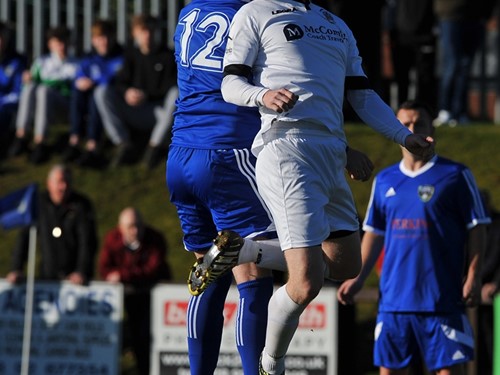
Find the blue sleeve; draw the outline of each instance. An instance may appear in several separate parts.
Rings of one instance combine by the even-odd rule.
[[[401,145],[405,145],[405,140],[408,135],[412,134],[397,118],[392,108],[385,103],[376,92],[370,89],[363,89],[359,90],[347,90],[346,97],[356,113],[361,119],[364,122],[373,129],[383,135],[387,138]]]
[[[90,65],[90,58],[88,57],[84,57],[79,60],[79,61],[77,65],[76,75],[75,76],[75,80],[85,77],[86,78],[90,78],[90,73],[89,69]]]
[[[363,224],[363,230],[373,232],[381,235],[385,235],[386,225],[386,218],[385,213],[383,209],[383,203],[380,198],[381,197],[380,192],[378,181],[378,177],[376,177],[373,182],[371,194],[367,209],[365,218]]]
[[[464,198],[458,200],[462,203],[460,208],[468,229],[470,229],[479,224],[487,224],[491,223],[491,220],[487,214],[476,183],[473,174],[468,168],[464,168],[461,173],[459,182],[460,196]]]
[[[10,81],[6,86],[10,86],[10,91],[8,88],[7,92],[0,96],[0,105],[3,105],[11,103],[18,103],[19,101],[21,90],[23,85],[22,80],[22,75],[24,71],[28,68],[27,61],[24,57],[21,56],[16,59],[12,61],[11,67],[13,68],[13,72],[11,76]]]

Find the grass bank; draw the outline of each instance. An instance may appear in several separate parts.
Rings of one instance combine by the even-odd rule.
[[[76,188],[89,196],[95,202],[99,236],[102,240],[106,232],[116,224],[117,216],[122,208],[129,205],[136,206],[142,211],[146,221],[164,233],[170,245],[168,260],[173,267],[175,282],[184,282],[193,258],[183,249],[181,232],[175,209],[169,201],[169,194],[165,184],[165,168],[163,163],[150,171],[144,169],[138,164],[110,170],[74,169],[74,179]],[[468,127],[446,128],[438,128],[436,133],[437,151],[440,155],[450,158],[468,165],[475,176],[479,186],[490,190],[494,205],[500,208],[500,158],[499,153],[500,127],[489,124],[476,124]],[[348,124],[346,130],[350,145],[367,153],[375,164],[375,172],[400,160],[400,151],[398,146],[385,139],[366,126],[358,124]],[[57,152],[48,163],[40,166],[29,164],[24,157],[0,161],[0,197],[29,183],[36,182],[44,189],[46,175],[51,165],[61,160]],[[17,230],[5,231],[0,230],[0,277],[5,276],[9,269],[11,251],[13,247]],[[350,182],[360,215],[364,215],[371,188],[372,179],[368,182]]]

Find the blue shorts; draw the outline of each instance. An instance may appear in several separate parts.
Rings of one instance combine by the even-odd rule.
[[[171,145],[168,154],[166,175],[168,188],[170,193],[170,201],[176,206],[184,236],[184,247],[190,251],[203,251],[209,249],[218,230],[229,229],[235,231],[243,237],[247,237],[268,232],[275,232],[270,214],[258,193],[255,178],[255,158],[248,149],[226,149],[218,150],[189,148]]]
[[[375,332],[374,365],[396,370],[408,367],[413,360],[417,360],[422,357],[429,371],[436,371],[440,369],[471,361],[474,355],[474,338],[472,329],[466,315],[462,313],[446,314],[412,313],[389,313],[379,312]]]

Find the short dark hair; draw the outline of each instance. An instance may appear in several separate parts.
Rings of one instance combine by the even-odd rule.
[[[3,40],[3,47],[2,47],[4,51],[14,49],[14,30],[12,26],[8,23],[4,22],[0,22],[0,36]]]
[[[114,23],[108,20],[105,20],[99,19],[95,21],[94,21],[91,27],[91,35],[94,36],[107,36],[109,37],[115,35],[115,31],[116,29]]]
[[[431,108],[426,102],[417,100],[409,100],[405,101],[399,105],[398,110],[416,110],[420,111],[422,110],[426,111],[430,118],[434,118],[434,112]]]
[[[131,28],[133,29],[137,27],[145,29],[152,30],[156,28],[158,24],[158,22],[157,18],[151,15],[143,14],[137,14],[132,17],[131,22]]]
[[[66,43],[69,41],[70,35],[70,31],[67,27],[63,26],[59,26],[52,28],[47,31],[47,37],[46,35],[47,40],[54,38],[62,42]]]

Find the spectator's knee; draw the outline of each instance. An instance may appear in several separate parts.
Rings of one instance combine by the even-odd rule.
[[[93,94],[94,98],[97,103],[102,102],[107,100],[111,94],[111,87],[107,85],[100,85],[94,88]]]
[[[42,99],[46,98],[50,89],[48,86],[44,85],[38,85],[36,88],[36,93],[37,99]]]

